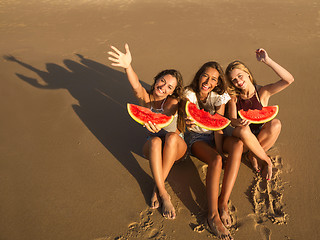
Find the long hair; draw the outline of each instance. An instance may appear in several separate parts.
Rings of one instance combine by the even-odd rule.
[[[174,91],[171,96],[171,97],[175,98],[179,100],[182,97],[183,93],[183,78],[180,72],[174,69],[168,69],[160,72],[154,77],[154,81],[149,92],[151,94],[154,90],[155,85],[158,79],[159,79],[166,75],[170,75],[175,78],[176,78],[177,82],[177,86],[175,87]]]
[[[178,112],[177,127],[180,132],[184,132],[185,126],[184,117],[183,106],[182,106],[184,101],[181,101],[184,99],[183,90],[184,89],[183,82],[183,78],[180,72],[174,69],[167,69],[158,73],[154,78],[154,82],[151,87],[149,93],[151,94],[154,90],[155,85],[156,81],[166,75],[170,75],[175,78],[176,78],[177,82],[177,84],[173,92],[170,96],[178,100]]]
[[[226,84],[225,75],[223,70],[220,64],[214,61],[209,61],[202,65],[198,71],[196,73],[192,81],[186,88],[191,90],[196,93],[196,94],[200,108],[204,108],[203,107],[200,100],[200,85],[199,81],[201,76],[206,70],[208,68],[212,68],[217,70],[219,74],[218,81],[217,85],[215,87],[212,91],[217,93],[221,96],[225,91],[226,93]]]
[[[232,81],[230,74],[234,69],[238,69],[243,71],[249,75],[249,78],[253,85],[256,85],[256,82],[251,72],[247,66],[245,64],[238,60],[236,60],[232,62],[227,66],[225,76],[226,74],[227,86],[227,90],[230,95],[235,95],[237,96],[241,94],[241,90],[236,87],[235,86]]]

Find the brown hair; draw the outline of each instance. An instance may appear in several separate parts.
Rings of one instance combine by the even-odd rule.
[[[149,93],[153,93],[155,84],[156,83],[158,79],[166,75],[170,75],[175,78],[176,78],[177,82],[177,86],[175,88],[173,92],[170,96],[178,100],[178,112],[177,127],[180,132],[184,132],[185,127],[183,105],[184,94],[183,89],[184,89],[183,82],[183,78],[180,72],[174,69],[169,69],[159,72],[154,78],[154,82],[151,87]]]
[[[226,84],[225,75],[223,70],[220,64],[214,61],[209,61],[202,65],[195,75],[192,81],[186,88],[191,90],[196,93],[196,94],[200,108],[202,108],[199,93],[200,95],[200,89],[199,82],[201,75],[205,72],[207,68],[212,68],[217,70],[219,74],[217,86],[212,90],[220,95],[222,95],[225,91],[226,93]]]
[[[182,76],[180,72],[174,69],[168,69],[160,72],[154,77],[154,83],[153,83],[149,92],[150,93],[152,93],[154,90],[155,83],[156,83],[158,79],[166,75],[170,75],[175,78],[176,78],[177,82],[177,86],[175,87],[174,91],[171,96],[176,99],[180,100],[183,94],[183,80]]]

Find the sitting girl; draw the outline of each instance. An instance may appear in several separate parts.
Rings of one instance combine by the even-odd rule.
[[[270,97],[275,94],[283,90],[291,84],[294,80],[293,76],[288,71],[272,60],[264,49],[261,48],[255,51],[257,60],[264,63],[272,69],[281,79],[274,83],[268,84],[264,86],[258,86],[248,68],[241,61],[234,61],[229,64],[226,70],[226,75],[229,86],[229,94],[231,95],[231,99],[228,104],[229,117],[234,128],[230,134],[241,139],[249,151],[247,156],[255,170],[259,172],[261,168],[261,163],[258,163],[257,158],[265,162],[262,174],[267,180],[270,180],[272,176],[272,163],[269,157],[266,153],[273,145],[279,136],[281,128],[281,124],[278,119],[274,119],[266,123],[258,125],[249,122],[238,117],[237,112],[242,109],[246,111],[250,109],[262,109],[262,107],[267,106]]]
[[[150,91],[147,91],[141,84],[137,75],[134,71],[131,65],[132,59],[129,47],[126,43],[125,47],[126,53],[123,53],[116,48],[112,46],[113,51],[107,52],[113,57],[109,57],[113,66],[118,66],[124,68],[135,95],[142,106],[150,108],[152,111],[164,114],[169,116],[174,115],[174,120],[170,125],[162,129],[150,122],[144,126],[148,129],[150,133],[147,141],[143,147],[143,153],[150,161],[150,165],[155,184],[151,199],[151,208],[158,208],[162,203],[162,212],[163,216],[170,219],[174,219],[176,215],[175,210],[171,201],[170,197],[165,188],[165,181],[174,162],[183,157],[187,148],[186,143],[180,135],[180,131],[177,122],[184,123],[178,117],[178,105],[183,93],[183,82],[181,74],[177,71],[172,69],[162,71],[155,76],[154,81]]]
[[[231,218],[228,211],[228,201],[238,173],[243,149],[243,145],[241,140],[237,138],[228,136],[224,138],[222,130],[213,132],[213,131],[204,129],[195,125],[188,117],[186,123],[188,131],[185,134],[185,138],[192,155],[196,157],[208,165],[206,179],[206,185],[208,205],[208,212],[207,221],[210,228],[219,238],[228,240],[233,239],[227,228],[231,226]],[[191,102],[196,104],[199,108],[207,111],[212,114],[217,113],[224,115],[225,105],[231,97],[225,92],[226,88],[224,73],[220,65],[216,62],[207,62],[198,70],[192,82],[185,90],[185,97]],[[228,157],[225,161],[225,167],[223,181],[219,197],[219,184],[222,168],[224,156],[224,152],[228,153]]]

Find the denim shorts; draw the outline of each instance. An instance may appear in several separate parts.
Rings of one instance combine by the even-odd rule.
[[[202,141],[206,142],[209,146],[215,147],[214,133],[213,132],[209,134],[203,133],[198,133],[191,131],[186,131],[184,135],[184,138],[187,144],[189,152],[191,152],[191,147],[193,144],[194,143],[198,141]]]

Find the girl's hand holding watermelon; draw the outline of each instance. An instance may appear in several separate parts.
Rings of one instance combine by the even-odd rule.
[[[239,118],[237,119],[231,119],[231,126],[236,127],[244,126],[248,126],[250,123],[250,121]]]
[[[149,122],[144,124],[144,128],[145,126],[150,132],[155,133],[159,132],[161,129],[162,128],[160,128],[155,124],[149,121]]]
[[[189,117],[186,117],[185,119],[185,123],[188,130],[189,130],[196,126],[195,122]]]

